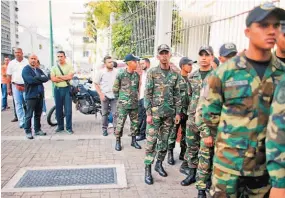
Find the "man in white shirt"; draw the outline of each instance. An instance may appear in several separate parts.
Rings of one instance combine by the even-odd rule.
[[[13,97],[15,104],[16,112],[18,119],[20,128],[24,128],[25,119],[25,115],[24,108],[25,104],[24,99],[25,101],[25,95],[24,82],[22,76],[22,72],[23,68],[29,64],[28,60],[27,59],[23,57],[23,53],[21,48],[16,48],[14,52],[15,58],[15,59],[8,63],[7,74],[9,80],[12,84],[12,88],[10,83],[7,84],[8,90],[8,95],[12,95],[13,92]]]
[[[113,68],[113,64],[112,57],[110,56],[105,56],[103,62],[104,60],[104,65],[105,67],[98,71],[98,74],[96,75],[94,80],[95,88],[98,93],[100,97],[102,109],[102,128],[103,136],[107,136],[108,134],[107,130],[108,124],[109,105],[110,107],[111,105],[111,110],[113,117],[113,122],[114,132],[116,129],[116,121],[117,123],[116,114],[116,106],[117,100],[116,100],[113,92],[113,88],[114,82],[116,78],[117,73],[117,69]]]
[[[140,86],[140,90],[139,107],[139,131],[140,135],[136,137],[136,140],[139,141],[144,140],[146,137],[146,133],[145,135],[146,129],[146,111],[144,107],[144,93],[146,82],[147,75],[147,71],[150,67],[150,60],[147,58],[145,58],[140,61],[140,65],[142,70]]]

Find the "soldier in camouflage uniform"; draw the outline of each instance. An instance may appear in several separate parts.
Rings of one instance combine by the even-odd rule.
[[[211,183],[211,176],[213,159],[214,151],[214,140],[216,136],[216,132],[210,131],[206,124],[202,121],[202,106],[204,98],[204,93],[206,86],[209,82],[207,80],[210,74],[209,74],[203,82],[202,90],[201,91],[199,100],[196,111],[195,118],[195,122],[198,129],[200,133],[200,147],[198,155],[199,161],[197,170],[196,181],[196,187],[198,191],[198,198],[206,198],[206,193],[205,191],[210,189]],[[221,46],[219,52],[220,55],[219,58],[222,63],[224,63],[231,58],[237,54],[237,49],[235,44],[231,43],[226,43]]]
[[[285,10],[277,8],[271,3],[267,3],[254,8],[247,17],[246,22],[247,27],[245,31],[250,43],[248,50],[229,60],[211,74],[208,78],[208,83],[205,89],[202,110],[202,117],[210,132],[217,131],[215,143],[215,150],[212,180],[211,194],[214,198],[239,197],[268,197],[270,188],[269,177],[266,167],[265,146],[266,128],[268,121],[271,103],[276,85],[280,82],[282,76],[285,72],[285,65],[278,60],[275,56],[271,54],[271,50],[274,46],[276,38],[280,32],[279,20],[285,18]]]
[[[185,160],[187,160],[190,169],[190,173],[181,183],[182,186],[187,186],[195,182],[196,172],[198,164],[198,153],[200,145],[200,133],[195,123],[195,116],[196,110],[200,95],[200,91],[202,87],[202,82],[206,77],[212,70],[211,66],[211,62],[214,58],[213,54],[213,50],[211,46],[202,46],[199,50],[199,63],[200,69],[194,72],[190,75],[189,79],[191,86],[192,94],[187,113],[188,119],[186,125],[186,141],[187,147],[185,155]]]
[[[275,91],[273,102],[271,106],[271,113],[268,124],[267,128],[266,141],[266,151],[267,169],[270,175],[272,188],[270,194],[271,197],[285,197],[285,158],[281,156],[284,155],[285,151],[285,74],[283,76]]]
[[[136,141],[136,136],[139,133],[138,128],[138,105],[139,83],[139,75],[135,72],[137,65],[138,58],[131,54],[129,54],[125,57],[125,61],[127,64],[127,68],[119,71],[113,86],[113,91],[115,96],[118,100],[117,105],[117,126],[115,131],[116,141],[115,150],[120,151],[121,149],[121,138],[123,134],[123,130],[124,124],[128,115],[129,115],[131,123],[130,129],[132,140],[131,145],[137,149],[141,149],[141,147]]]
[[[192,64],[198,62],[190,60],[188,57],[184,57],[180,59],[179,65],[181,69],[179,77],[180,77],[179,84],[180,88],[181,104],[182,106],[180,114],[181,119],[180,123],[175,126],[171,132],[169,136],[168,143],[168,163],[173,166],[175,162],[173,156],[173,150],[175,147],[176,140],[177,138],[177,134],[180,127],[181,125],[181,134],[182,132],[180,143],[181,150],[180,152],[179,159],[184,161],[181,165],[180,172],[187,174],[185,171],[188,170],[188,174],[189,172],[188,168],[187,170],[188,165],[186,160],[184,160],[184,157],[186,149],[185,135],[186,131],[186,122],[188,118],[187,115],[187,111],[191,97],[191,86],[189,81],[188,76],[192,69]]]
[[[170,69],[169,63],[171,55],[170,47],[164,44],[163,44],[158,47],[158,53],[157,57],[160,62],[159,66],[151,68],[148,72],[145,93],[145,105],[147,117],[146,148],[146,156],[144,160],[145,166],[145,183],[149,184],[153,184],[153,179],[151,173],[151,165],[153,162],[157,151],[158,153],[155,169],[161,176],[166,177],[167,175],[162,165],[162,164],[167,152],[168,140],[169,134],[173,126],[173,121],[177,124],[180,122],[181,100],[179,86],[179,75]],[[174,120],[175,115],[175,122]]]

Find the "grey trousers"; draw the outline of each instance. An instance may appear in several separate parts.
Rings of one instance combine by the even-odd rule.
[[[113,117],[113,127],[116,128],[117,122],[117,116],[116,112],[117,104],[117,99],[110,99],[105,96],[105,101],[101,101],[102,111],[102,130],[107,129],[108,125],[109,106],[110,106]]]

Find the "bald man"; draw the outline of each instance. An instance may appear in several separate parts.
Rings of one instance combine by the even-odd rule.
[[[40,120],[42,112],[44,94],[44,90],[43,83],[47,82],[48,78],[41,69],[37,67],[38,57],[34,54],[29,57],[29,65],[25,66],[22,72],[22,77],[24,81],[25,91],[26,108],[27,108],[25,116],[25,123],[24,130],[25,128],[26,137],[29,139],[33,139],[33,137],[31,127],[31,119],[34,113],[34,125],[35,135],[41,136],[45,136],[46,134],[41,129],[41,125]]]

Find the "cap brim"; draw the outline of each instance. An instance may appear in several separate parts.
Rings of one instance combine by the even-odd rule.
[[[197,63],[197,61],[191,61],[188,63],[192,64]]]
[[[255,21],[256,22],[260,22],[262,21],[271,14],[275,14],[280,20],[285,20],[285,10],[281,8],[277,8],[279,7],[276,8],[272,10],[269,10],[260,15],[259,16]]]
[[[198,54],[199,54],[200,56],[201,52],[205,51],[207,54],[211,55],[212,53],[208,50],[203,49],[201,50],[200,50]]]
[[[220,54],[220,56],[225,57],[229,55],[230,54],[235,52],[235,53],[239,52],[236,50],[231,50]]]
[[[163,50],[158,50],[158,53],[161,53],[163,51],[171,52],[170,51],[169,49],[161,49]]]

